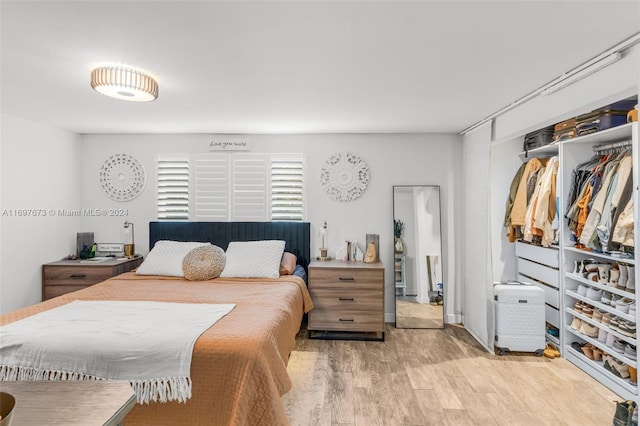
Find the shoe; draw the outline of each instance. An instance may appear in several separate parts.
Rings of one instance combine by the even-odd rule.
[[[612,317],[609,327],[612,330],[618,330],[619,324],[620,321],[618,317]]]
[[[600,264],[597,266],[598,274],[598,282],[602,285],[607,285],[609,281],[609,278],[611,265],[607,264]]]
[[[583,302],[579,301],[576,301],[574,305],[574,311],[579,312],[577,313],[582,313],[583,306],[584,306]]]
[[[573,320],[570,326],[573,329],[577,331],[579,330],[582,322],[583,321],[579,318],[574,316]]]
[[[599,282],[599,275],[597,271],[598,270],[592,272],[588,272],[586,277],[587,279],[588,280],[597,283]]]
[[[614,265],[609,271],[609,279],[606,285],[616,288],[618,284],[620,275],[620,271],[617,266],[618,265]]]
[[[599,329],[598,338],[597,338],[599,342],[604,343],[606,343],[606,340],[609,333],[604,329]]]
[[[604,314],[604,311],[600,309],[595,309],[593,312],[592,318],[594,321],[601,322]]]
[[[616,408],[612,424],[614,426],[628,426],[633,417],[633,413],[634,413],[637,407],[635,401],[630,400],[622,402],[616,402]]]
[[[624,264],[618,264],[618,269],[619,267],[620,274],[617,285],[618,288],[625,289],[628,275],[628,271],[626,265]]]
[[[616,352],[620,353],[620,354],[624,353],[625,346],[625,342],[619,339],[615,339],[612,345],[612,349]]]
[[[618,327],[617,328],[619,333],[629,337],[636,338],[636,324],[630,321],[622,321],[618,323]]]
[[[631,292],[631,293],[635,293],[635,266],[627,265],[627,280],[625,284],[625,290]]]
[[[635,360],[637,359],[637,355],[636,346],[629,344],[627,344],[624,349],[624,354],[627,358]]]
[[[577,289],[577,294],[581,296],[586,296],[587,290],[590,287],[584,284],[580,284]]]
[[[584,305],[582,309],[582,314],[586,316],[591,318],[593,315],[594,308],[590,305]]]
[[[604,313],[602,317],[601,323],[606,326],[609,326],[612,318],[612,315],[608,313]]]
[[[635,368],[630,366],[629,369],[629,373],[630,377],[629,377],[631,386],[632,385],[637,385],[637,368]]]
[[[608,305],[610,305],[612,296],[612,294],[607,292],[603,292],[603,293],[600,300],[603,304]]]
[[[625,364],[611,357],[609,360],[609,363],[611,367],[611,372],[615,375],[621,378],[625,379],[629,377],[629,374],[628,365]]]
[[[615,294],[611,294],[611,298],[610,305],[614,307],[616,306],[616,302],[620,299],[622,299],[622,297]]]
[[[588,358],[592,360],[594,360],[593,350],[593,346],[590,344],[585,344],[585,345],[581,347],[581,349],[584,355]]]
[[[574,268],[573,273],[574,275],[578,275],[581,274],[582,270],[581,265],[582,267],[581,261],[577,260],[575,260],[574,263]]]
[[[560,351],[552,344],[551,343],[547,343],[545,349],[543,353],[545,357],[552,359],[560,357]]]
[[[585,321],[582,321],[582,323],[580,327],[579,332],[589,337],[596,338],[597,338],[599,330],[598,326],[592,325],[590,324]]]
[[[623,298],[616,301],[615,308],[620,311],[624,313],[628,313],[629,311],[629,305],[634,302],[633,301],[632,299],[624,298]]]
[[[589,286],[586,293],[586,297],[592,300],[596,301],[601,300],[602,294],[603,294],[603,290],[590,287]]]
[[[587,275],[587,270],[588,266],[595,263],[595,260],[593,259],[583,259],[581,263],[581,265],[580,274],[584,277],[588,276]]]
[[[594,346],[592,347],[593,353],[593,360],[598,361],[598,362],[602,360],[603,353],[605,353],[599,348]]]
[[[559,337],[559,330],[553,327],[549,326],[546,329],[546,333],[550,335],[555,337]]]
[[[608,347],[612,347],[614,342],[616,339],[615,335],[612,333],[608,333],[607,338],[605,344]]]
[[[634,316],[635,318],[636,314],[636,303],[635,301],[629,305],[629,315]]]

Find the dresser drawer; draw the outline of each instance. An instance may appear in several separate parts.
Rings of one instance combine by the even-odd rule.
[[[44,266],[43,277],[47,285],[69,285],[74,286],[85,285],[83,286],[92,285],[105,280],[113,276],[112,268],[91,267],[55,266]]]
[[[43,300],[47,300],[52,298],[66,294],[89,287],[91,284],[85,285],[49,285],[44,288]]]
[[[310,312],[308,330],[354,331],[359,332],[380,332],[384,331],[384,317],[382,312],[374,313],[337,310],[321,310],[316,308]]]
[[[314,309],[322,310],[326,309],[333,310],[360,311],[358,312],[367,311],[376,313],[383,309],[383,294],[382,289],[376,290],[364,289],[356,290],[352,290],[325,288],[311,288],[310,293],[315,307]]]
[[[337,288],[360,289],[381,289],[384,276],[384,271],[377,270],[353,269],[346,268],[332,269],[326,269],[314,268],[309,270],[309,276],[310,288]]]

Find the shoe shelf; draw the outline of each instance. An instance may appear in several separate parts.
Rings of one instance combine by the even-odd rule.
[[[635,265],[635,261],[633,257],[622,257],[604,253],[589,251],[581,249],[574,247],[565,247],[564,250],[569,252],[578,253],[590,257],[594,257],[607,260],[607,261],[612,262],[624,263],[630,265]]]
[[[613,334],[617,338],[622,340],[635,346],[637,346],[637,339],[623,334],[595,320],[569,308],[566,308],[566,312],[592,325],[597,327],[599,329],[603,329],[609,333]],[[581,336],[590,337],[583,334],[576,330],[572,329],[576,335]]]
[[[578,282],[589,285],[596,288],[604,290],[604,291],[635,300],[636,298],[636,294],[623,290],[619,288],[601,284],[583,277],[583,276],[570,272],[566,272],[564,276]]]
[[[599,348],[614,358],[630,367],[637,368],[637,361],[630,359],[619,353],[615,351],[611,348],[596,340],[580,333],[568,327],[567,331],[577,336],[586,342],[591,344]],[[575,349],[569,345],[566,349],[571,349],[575,351]],[[582,353],[581,353],[579,354],[593,362]],[[599,361],[593,361],[597,363]]]
[[[584,296],[582,296],[571,290],[566,290],[565,294],[575,299],[586,303],[603,310],[625,320],[630,321],[634,323],[637,322],[635,316],[630,315],[619,310],[609,305],[606,305],[602,302],[590,299]]]
[[[567,345],[566,349],[566,359],[575,364],[580,368],[588,372],[600,382],[625,399],[629,399],[636,400],[638,393],[638,387],[629,383],[628,379],[623,379],[616,376],[604,368],[604,363],[600,361],[591,360],[581,353],[579,353],[573,348]]]

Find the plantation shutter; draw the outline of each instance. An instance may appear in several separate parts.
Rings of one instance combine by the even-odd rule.
[[[276,221],[303,221],[305,217],[304,202],[304,158],[302,154],[274,154],[271,159],[271,220]]]
[[[189,157],[185,154],[159,154],[157,158],[157,211],[159,220],[189,220]]]
[[[232,154],[230,158],[231,164],[231,220],[236,221],[269,221],[270,216],[269,207],[269,198],[270,190],[269,171],[270,163],[268,154],[246,154]]]
[[[201,154],[195,156],[195,217],[191,220],[224,221],[229,221],[229,163],[228,156],[224,154]]]

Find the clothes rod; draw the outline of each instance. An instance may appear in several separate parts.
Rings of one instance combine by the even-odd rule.
[[[617,148],[631,146],[633,141],[629,140],[625,141],[615,142],[610,144],[594,146],[593,149],[596,152]]]

